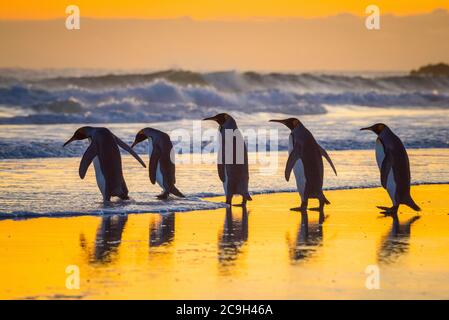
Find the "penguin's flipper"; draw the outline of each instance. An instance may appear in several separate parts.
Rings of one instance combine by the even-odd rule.
[[[96,146],[92,143],[91,143],[84,154],[80,163],[79,170],[79,175],[82,180],[85,176],[89,167],[93,160],[97,155],[97,150]]]
[[[337,172],[335,167],[330,157],[326,151],[325,149],[320,146],[319,145],[320,152],[322,156],[326,159],[332,168],[336,176],[337,176]]]
[[[160,149],[157,147],[156,146],[153,150],[153,151],[150,158],[149,171],[149,175],[151,183],[155,185],[156,181],[157,168],[161,155]]]
[[[289,155],[286,166],[285,171],[285,175],[286,181],[289,181],[290,176],[293,168],[298,159],[302,158],[301,157],[301,148],[295,147],[294,147],[292,151]]]
[[[387,185],[388,176],[393,164],[393,158],[391,154],[392,153],[386,152],[385,158],[383,160],[381,168],[381,183],[384,189],[386,189]]]
[[[217,166],[218,173],[219,177],[222,182],[225,182],[226,179],[225,174],[225,169],[224,164],[222,164],[218,163]]]
[[[144,162],[134,150],[124,142],[120,139],[114,135],[115,140],[118,145],[123,149],[131,154],[145,169],[146,167],[146,166]]]

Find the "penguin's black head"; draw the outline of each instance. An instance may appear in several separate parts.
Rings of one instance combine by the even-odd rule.
[[[76,140],[81,140],[86,139],[90,136],[88,136],[88,131],[89,127],[82,127],[78,129],[77,129],[72,137],[68,141],[64,143],[63,147]]]
[[[204,120],[202,121],[207,120],[211,120],[216,121],[219,125],[223,125],[228,119],[232,118],[231,116],[226,113],[221,113],[211,117],[202,119]]]
[[[141,130],[137,133],[134,141],[131,147],[132,148],[139,143],[143,141],[148,138],[144,131],[144,129]]]
[[[292,130],[300,124],[300,121],[296,118],[287,118],[289,119],[279,120],[269,120],[269,122],[278,122],[283,124],[289,128],[291,130]]]
[[[377,123],[369,127],[362,128],[359,130],[368,130],[372,131],[378,135],[387,127],[385,124],[381,123]]]

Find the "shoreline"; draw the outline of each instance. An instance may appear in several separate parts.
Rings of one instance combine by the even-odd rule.
[[[36,213],[7,213],[0,213],[0,222],[6,220],[26,220],[40,218],[61,218],[82,217],[87,216],[98,217],[120,215],[134,215],[157,214],[184,213],[188,213],[207,210],[217,210],[228,207],[223,201],[215,201],[215,200],[224,198],[224,194],[213,194],[215,195],[197,196],[192,196],[190,199],[199,199],[203,201],[221,204],[223,206],[208,209],[198,208],[193,208],[177,210],[165,210],[153,211],[149,210],[122,212],[110,212],[76,213],[68,214],[64,212],[59,212],[42,214]],[[322,188],[324,192],[335,191],[365,190],[368,189],[382,189],[382,186],[356,186],[358,187]],[[287,194],[296,193],[297,191],[293,189],[286,190],[260,191],[251,192],[252,196],[266,195]],[[449,182],[418,183],[412,183],[411,186],[435,186],[433,185],[449,186]],[[240,199],[240,196],[235,196],[233,201],[237,204]],[[249,209],[251,206],[251,200],[247,205]],[[171,201],[176,201],[177,198],[172,198]],[[115,203],[121,203],[122,201],[116,201]],[[184,199],[189,200],[189,196]],[[312,202],[315,199],[311,199]]]
[[[49,216],[100,215],[109,214],[179,212],[213,209],[225,206],[216,202],[206,201],[210,198],[222,196],[223,192],[222,182],[218,179],[216,166],[212,163],[198,163],[196,158],[193,163],[181,163],[176,166],[176,185],[189,199],[173,198],[167,201],[159,201],[155,196],[160,193],[160,186],[150,184],[148,171],[137,165],[135,159],[130,156],[122,156],[123,172],[132,200],[122,202],[117,198],[112,198],[113,202],[105,206],[98,189],[93,168],[90,168],[84,180],[80,180],[78,173],[79,158],[12,160],[0,161],[0,219],[20,218]],[[334,175],[327,163],[324,164],[325,174],[324,191],[380,187],[379,170],[375,159],[374,150],[370,151],[333,151],[329,153],[338,170],[338,176]],[[250,175],[249,190],[253,195],[295,191],[294,181],[285,182],[284,169],[288,154],[284,151],[273,155],[264,163],[258,162],[250,166]],[[409,150],[413,185],[440,183],[445,185],[449,178],[449,170],[447,166],[449,159],[449,149],[432,149],[422,150],[415,149]],[[145,161],[148,161],[148,156],[144,156]]]
[[[3,161],[8,162],[30,160],[43,160],[50,159],[55,160],[79,158],[83,154],[81,153],[79,154],[71,154],[64,156],[29,157],[8,157],[0,158],[0,162]],[[372,146],[368,147],[356,148],[342,148],[338,149],[330,148],[326,148],[327,151],[332,152],[369,152],[373,151],[374,142],[373,141]],[[412,151],[435,150],[449,150],[449,145],[441,146],[418,147],[405,145],[407,151]],[[285,153],[288,151],[288,147],[284,146],[280,146],[278,150],[273,152]],[[144,157],[148,156],[147,152],[137,152],[138,156]],[[188,156],[198,156],[203,153],[189,153]],[[125,151],[120,151],[122,157],[128,155]],[[252,154],[257,152],[251,151]]]

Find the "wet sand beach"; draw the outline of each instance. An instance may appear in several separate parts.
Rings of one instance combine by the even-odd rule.
[[[332,204],[326,207],[322,225],[318,212],[310,211],[306,216],[288,209],[298,206],[299,196],[295,193],[282,193],[255,195],[246,210],[238,207],[175,213],[90,216],[0,221],[0,299],[43,299],[221,299],[346,299],[412,299],[449,298],[449,207],[447,200],[449,185],[412,186],[412,195],[423,210],[418,216],[408,207],[401,207],[397,219],[380,215],[376,205],[389,205],[390,201],[385,190],[380,188],[327,191],[326,195]],[[78,265],[80,273],[80,289],[66,289],[66,267]],[[380,288],[369,290],[365,285],[368,275],[365,270],[373,265],[379,268]],[[221,197],[207,200],[223,201]]]

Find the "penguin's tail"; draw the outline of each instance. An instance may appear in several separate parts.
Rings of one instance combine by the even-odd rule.
[[[329,200],[323,195],[325,194],[322,194],[322,201],[327,205],[331,204]]]
[[[178,197],[185,198],[185,197],[174,185],[170,190],[169,192]]]
[[[419,212],[420,210],[421,212],[421,209],[414,201],[411,197],[410,195],[407,200],[406,198],[406,201],[404,201],[404,204],[408,206],[414,210]]]
[[[243,195],[243,199],[247,201],[252,201],[252,199],[250,195],[248,194],[250,193],[246,193],[244,194]]]

